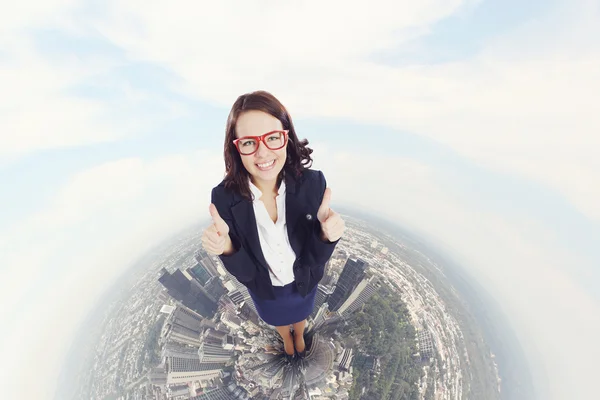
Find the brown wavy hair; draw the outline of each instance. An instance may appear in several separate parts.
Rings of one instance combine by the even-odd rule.
[[[282,124],[284,130],[288,130],[288,142],[286,146],[286,162],[277,179],[277,188],[287,172],[298,178],[304,169],[310,168],[313,161],[310,154],[314,151],[306,145],[310,142],[306,139],[299,140],[290,115],[287,110],[279,100],[270,93],[262,90],[240,95],[233,105],[227,120],[224,146],[225,174],[224,182],[226,188],[233,190],[252,202],[251,191],[248,182],[249,173],[242,164],[241,156],[233,143],[236,138],[235,126],[240,115],[246,111],[255,110],[267,113],[278,119]]]

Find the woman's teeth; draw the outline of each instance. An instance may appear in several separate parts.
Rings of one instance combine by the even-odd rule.
[[[272,164],[273,166],[273,164],[275,160],[273,160],[267,163],[261,164],[257,164],[258,167],[263,169],[266,168],[270,167]]]

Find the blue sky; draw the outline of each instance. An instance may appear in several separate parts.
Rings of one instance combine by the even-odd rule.
[[[473,1],[454,14],[439,20],[430,27],[428,33],[419,36],[412,42],[407,45],[385,51],[373,56],[377,61],[394,65],[410,65],[416,63],[432,64],[455,61],[476,56],[481,50],[485,48],[487,39],[501,35],[544,15],[554,6],[559,3],[555,0],[551,1],[534,0],[526,2],[515,0],[505,1]]]
[[[503,306],[533,365],[543,365],[552,387],[539,389],[554,399],[566,393],[588,394],[584,375],[552,380],[565,374],[565,367],[586,365],[583,352],[552,354],[549,349],[568,338],[584,343],[600,331],[600,270],[600,252],[600,165],[595,154],[600,126],[592,96],[599,89],[600,51],[597,2],[477,1],[374,2],[372,8],[344,7],[332,2],[299,5],[279,5],[266,16],[250,1],[238,15],[226,4],[177,3],[168,8],[160,4],[139,9],[133,1],[99,3],[55,0],[28,9],[15,4],[10,17],[0,17],[0,83],[10,95],[0,99],[0,248],[4,260],[2,292],[12,327],[2,341],[7,343],[34,328],[36,315],[65,322],[46,334],[58,342],[44,368],[55,371],[75,328],[108,285],[147,249],[191,221],[207,218],[209,193],[222,177],[222,144],[227,113],[236,96],[255,89],[271,90],[291,110],[299,136],[308,138],[314,149],[315,168],[324,170],[333,191],[333,203],[375,210],[439,243]],[[567,330],[540,339],[557,311],[567,314],[565,326],[587,326],[575,340]],[[67,319],[63,310],[73,306],[63,293],[80,298]],[[17,367],[10,384],[26,379]],[[51,388],[56,376],[49,374],[45,381]],[[30,279],[15,279],[25,269]],[[385,196],[371,196],[379,189]]]
[[[328,142],[343,151],[356,151],[359,145],[361,151],[371,154],[413,158],[443,171],[454,186],[458,185],[464,196],[465,206],[476,207],[484,206],[490,212],[521,217],[527,215],[546,222],[550,228],[555,229],[562,243],[587,256],[595,263],[600,261],[594,247],[600,231],[598,225],[584,216],[560,194],[541,184],[483,167],[456,154],[452,149],[421,136],[383,126],[363,125],[336,120],[313,119],[296,121],[297,130],[311,141],[326,135]],[[61,186],[66,184],[72,171],[84,170],[98,164],[129,157],[138,157],[148,160],[171,154],[186,154],[191,149],[202,148],[219,149],[223,139],[223,122],[227,117],[227,110],[192,101],[187,103],[188,108],[194,110],[194,114],[158,127],[152,132],[119,141],[91,146],[48,150],[27,156],[0,169],[0,176],[5,183],[10,179],[19,183],[0,198],[0,207],[3,211],[3,220],[8,225],[14,224],[28,214],[42,209]],[[594,296],[600,295],[598,270],[588,270],[582,265],[573,265],[573,270]]]

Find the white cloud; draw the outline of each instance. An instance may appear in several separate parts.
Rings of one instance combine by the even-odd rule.
[[[116,130],[110,129],[110,125],[100,123],[99,118],[103,116],[104,105],[90,100],[79,99],[64,93],[80,80],[103,70],[109,64],[109,60],[94,60],[95,64],[86,64],[72,57],[64,64],[53,63],[41,56],[33,41],[37,29],[66,28],[69,24],[67,17],[68,13],[77,2],[72,0],[51,0],[42,3],[32,4],[27,1],[6,3],[0,17],[0,85],[3,95],[0,99],[0,158],[8,159],[17,157],[28,152],[48,148],[95,143],[114,139],[119,136]]]
[[[17,2],[6,2],[3,6],[3,11],[0,17],[0,30],[4,30],[5,33],[9,33],[41,26],[47,26],[56,22],[64,23],[63,19],[65,11],[73,7],[79,1],[75,0],[46,0],[42,2],[24,0]]]
[[[126,51],[129,58],[159,63],[184,78],[178,89],[188,95],[227,107],[239,93],[259,88],[273,90],[297,116],[331,116],[384,124],[428,136],[485,165],[543,183],[560,192],[585,215],[600,221],[600,163],[593,150],[599,146],[600,116],[595,110],[596,95],[600,90],[600,30],[598,2],[584,0],[563,2],[552,12],[486,42],[482,52],[473,58],[444,64],[402,66],[380,65],[367,61],[374,52],[415,46],[411,40],[431,31],[435,23],[477,3],[473,1],[375,1],[366,5],[335,1],[270,4],[233,2],[154,4],[132,0],[107,3],[108,13],[74,21],[78,2],[57,0],[42,7],[25,7],[22,3],[10,5],[12,12],[3,14],[1,49],[8,54],[9,63],[1,64],[0,85],[11,95],[0,100],[1,119],[0,156],[13,157],[38,149],[82,145],[116,139],[153,124],[141,118],[114,121],[109,112],[124,107],[66,96],[62,90],[114,65],[115,60],[96,60],[89,64],[71,57],[68,63],[52,64],[37,53],[24,33],[34,27],[56,27],[81,36],[93,27]],[[140,102],[140,95],[133,93],[127,102]]]
[[[80,2],[72,0],[53,0],[34,5],[29,2],[11,2],[0,16],[0,85],[3,95],[0,99],[0,160],[9,161],[38,150],[87,145],[113,141],[142,132],[156,126],[159,122],[188,113],[183,107],[170,99],[162,99],[141,89],[132,87],[128,82],[121,82],[111,88],[106,76],[112,69],[124,65],[123,61],[106,54],[90,54],[82,57],[64,43],[57,54],[52,53],[37,41],[42,35],[52,34],[55,30],[84,43],[88,36],[95,37],[96,33],[76,18]],[[104,91],[112,89],[114,97],[109,100],[84,97],[73,92],[81,84],[101,86]],[[140,114],[134,107],[151,103],[158,106],[159,112]]]
[[[86,100],[65,94],[65,90],[73,85],[90,72],[53,65],[39,56],[31,49],[32,45],[28,40],[15,40],[13,49],[8,50],[9,61],[0,64],[0,85],[4,94],[0,101],[0,158],[14,158],[29,152],[42,149],[95,143],[116,139],[121,133],[100,120],[106,108],[103,104],[96,101]]]
[[[434,23],[459,11],[475,2],[430,0],[426,2],[392,1],[371,1],[368,7],[350,5],[346,2],[309,2],[269,5],[225,2],[206,4],[199,3],[145,7],[140,1],[110,2],[110,19],[98,21],[96,25],[105,35],[136,58],[152,61],[171,69],[184,78],[181,92],[228,107],[239,94],[259,88],[270,90],[280,97],[297,116],[332,116],[385,124],[431,137],[450,146],[459,153],[487,166],[538,181],[560,192],[587,216],[600,220],[600,166],[592,151],[599,146],[600,118],[595,110],[596,95],[600,90],[600,56],[597,3],[588,1],[564,2],[554,11],[499,37],[488,39],[481,53],[470,59],[431,66],[423,65],[398,66],[380,65],[368,61],[370,55],[381,49],[401,49],[412,39],[431,30]]]

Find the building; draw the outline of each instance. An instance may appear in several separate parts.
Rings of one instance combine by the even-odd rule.
[[[199,395],[194,397],[191,397],[190,400],[239,400],[240,398],[230,392],[225,388],[213,388],[215,389],[210,389]]]
[[[337,311],[342,317],[346,318],[352,314],[355,311],[362,307],[374,294],[381,285],[377,277],[372,275],[369,279],[366,278],[361,281],[338,309]]]
[[[199,263],[194,266],[187,269],[187,272],[203,286],[207,283],[209,279],[214,276],[201,264]]]
[[[335,363],[334,365],[341,371],[349,371],[352,363],[353,355],[353,349],[351,348],[347,348],[340,352],[336,358]]]
[[[167,384],[182,383],[197,381],[207,381],[219,377],[223,364],[221,363],[201,363],[198,358],[167,357],[166,362]]]
[[[217,303],[220,299],[223,296],[228,292],[223,285],[221,279],[217,276],[212,276],[207,282],[204,288],[208,295]]]
[[[327,301],[329,297],[333,292],[333,290],[321,284],[318,284],[317,292],[315,298],[314,309],[310,316],[314,319],[322,305]]]
[[[215,344],[211,343],[203,342],[200,347],[198,351],[198,356],[199,360],[203,363],[226,363],[234,354],[232,349],[224,349],[222,344]]]
[[[330,296],[328,302],[331,311],[336,311],[350,295],[352,292],[364,277],[366,272],[367,265],[365,261],[359,258],[354,260],[349,257],[338,280],[337,280],[334,292]]]
[[[171,274],[163,267],[162,274],[158,280],[167,290],[170,296],[192,310],[205,317],[211,318],[214,314],[217,308],[217,304],[196,279],[189,279],[181,270],[177,269]]]
[[[189,345],[182,343],[174,341],[170,341],[165,344],[163,348],[162,353],[163,358],[169,357],[196,358],[197,356],[198,347]]]
[[[163,336],[167,337],[169,340],[178,342],[182,344],[198,346],[202,343],[200,337],[202,330],[201,325],[202,317],[190,310],[180,306],[178,306],[170,315],[165,322]]]
[[[226,311],[221,314],[221,321],[231,329],[235,331],[239,330],[241,328],[242,322],[241,318]]]
[[[211,257],[208,256],[204,251],[200,250],[195,253],[195,257],[196,261],[200,264],[208,271],[211,276],[218,276],[221,274],[219,274],[217,266]]]

